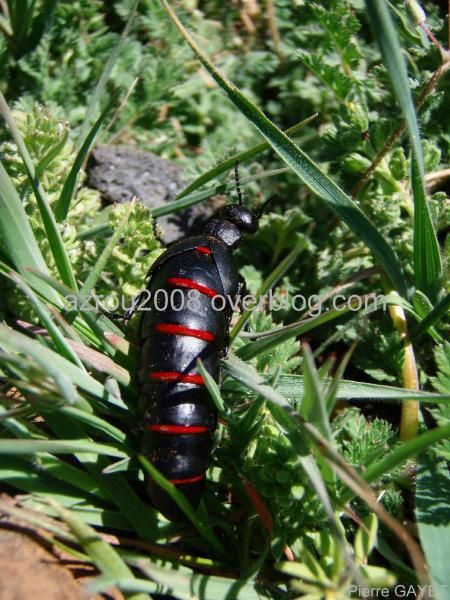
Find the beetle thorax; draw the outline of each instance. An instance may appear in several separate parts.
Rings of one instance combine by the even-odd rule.
[[[232,249],[239,245],[242,239],[242,235],[238,227],[229,221],[218,219],[212,219],[207,225],[205,231],[206,235],[215,237],[222,241],[226,246]]]

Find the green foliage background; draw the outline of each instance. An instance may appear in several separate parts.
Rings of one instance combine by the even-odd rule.
[[[447,297],[450,251],[448,177],[436,180],[435,173],[448,169],[450,152],[448,124],[449,78],[444,72],[429,90],[419,113],[429,207],[444,266],[443,288],[434,299],[415,289],[414,204],[409,141],[400,135],[363,186],[360,180],[403,118],[371,29],[365,3],[359,0],[316,2],[275,0],[273,21],[267,14],[269,2],[223,3],[210,0],[178,2],[177,12],[215,65],[283,131],[318,112],[317,117],[299,129],[294,139],[334,182],[350,195],[394,251],[404,271],[409,296],[403,299],[411,328]],[[262,141],[248,119],[227,100],[174,27],[158,1],[140,0],[133,19],[134,1],[47,2],[28,3],[28,30],[13,18],[20,2],[8,2],[11,23],[0,19],[0,90],[7,100],[53,211],[84,139],[97,118],[112,103],[95,142],[123,143],[154,152],[183,166],[187,182],[213,169],[223,160]],[[225,560],[211,539],[190,533],[169,565],[187,577],[170,586],[157,555],[141,555],[140,585],[130,583],[137,566],[130,557],[120,577],[99,582],[99,590],[112,581],[128,593],[153,591],[141,582],[152,581],[183,596],[195,578],[195,569],[181,557],[187,551],[208,561],[215,598],[232,584],[219,578],[231,568],[244,587],[243,595],[325,597],[332,590],[346,598],[355,570],[369,583],[392,585],[394,581],[421,581],[403,552],[394,553],[392,532],[368,512],[361,492],[349,515],[342,502],[347,490],[315,448],[314,454],[338,523],[334,523],[314,477],[302,461],[314,445],[308,441],[300,450],[269,403],[272,393],[225,378],[221,413],[228,426],[219,428],[205,505],[199,517],[219,538]],[[404,344],[387,311],[357,311],[327,322],[318,319],[301,337],[290,336],[246,362],[248,370],[278,391],[294,380],[296,393],[283,393],[300,416],[313,423],[349,464],[362,472],[392,453],[394,463],[372,482],[382,505],[394,517],[412,519],[409,504],[415,490],[394,452],[403,447],[398,438],[399,411],[392,403],[347,405],[351,394],[339,400],[328,379],[352,346],[344,378],[366,384],[403,385]],[[27,354],[19,337],[8,347],[6,332],[1,358],[6,393],[12,383],[20,390],[26,406],[11,405],[6,395],[1,438],[41,440],[39,429],[29,418],[42,413],[51,431],[48,449],[24,459],[19,448],[11,466],[0,465],[0,477],[8,486],[29,493],[24,505],[63,519],[79,543],[82,530],[62,509],[41,504],[49,495],[74,512],[85,526],[130,528],[130,516],[120,503],[114,507],[102,486],[95,492],[91,478],[126,477],[141,511],[143,470],[134,461],[139,448],[139,433],[135,428],[136,390],[132,382],[134,345],[125,357],[110,347],[99,330],[81,314],[61,326],[64,335],[103,355],[77,354],[111,397],[93,412],[122,431],[109,431],[109,438],[124,444],[128,462],[112,476],[90,469],[74,448],[72,458],[80,480],[74,491],[68,478],[72,464],[51,450],[54,439],[68,438],[67,423],[57,421],[50,403],[68,400],[52,374],[32,355],[20,366],[13,358]],[[390,288],[368,248],[354,232],[289,169],[270,177],[263,177],[283,165],[270,149],[241,165],[241,177],[252,179],[244,187],[246,205],[256,206],[275,193],[278,199],[260,222],[260,231],[241,246],[235,258],[253,294],[291,251],[297,254],[289,269],[275,281],[275,294],[324,297],[351,278],[350,294],[388,293]],[[104,296],[124,294],[129,302],[145,284],[145,273],[162,250],[153,235],[152,217],[141,204],[102,209],[99,194],[85,186],[83,170],[69,212],[58,228],[77,282]],[[413,343],[422,391],[440,393],[444,400],[424,413],[420,428],[449,427],[450,364],[448,311]],[[408,68],[410,89],[416,100],[450,56],[441,53],[399,0],[388,3]],[[59,270],[20,150],[5,127],[0,133],[0,158],[20,198],[51,277],[59,279]],[[1,306],[6,324],[17,330],[17,319],[45,326],[38,309],[15,280],[3,279],[6,289]],[[298,320],[300,315],[289,308],[269,314],[267,310],[256,312],[231,347],[239,356],[251,339]],[[426,24],[445,45],[446,15],[432,2],[425,4]],[[170,538],[170,527],[154,515],[147,541]],[[429,451],[438,461],[450,459],[449,437],[442,435]],[[114,570],[81,544],[84,552],[106,578]],[[96,87],[116,47],[120,51],[102,91]],[[0,240],[2,274],[14,266],[5,243]],[[104,424],[89,438],[79,422],[78,438],[100,443]],[[108,332],[133,340],[133,326]],[[316,364],[306,361],[301,342],[310,344]],[[308,403],[325,407],[322,414],[301,408]],[[120,232],[120,243],[107,246],[113,231]],[[33,485],[22,483],[28,468],[33,470]],[[105,379],[109,364],[105,357],[116,361],[111,377]],[[375,397],[384,398],[388,388],[373,388]],[[51,465],[65,474],[52,480]],[[223,173],[214,182],[229,182],[229,173]],[[54,340],[37,340],[55,351]],[[291,552],[297,561],[278,563]],[[115,397],[119,408],[107,405]]]

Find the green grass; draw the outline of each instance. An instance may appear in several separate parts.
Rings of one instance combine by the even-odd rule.
[[[435,597],[442,600],[450,580],[440,557],[450,545],[448,470],[450,422],[450,362],[447,265],[449,203],[442,188],[433,193],[426,187],[426,175],[448,166],[449,143],[442,125],[449,88],[444,76],[449,55],[440,54],[400,2],[341,3],[294,5],[275,1],[275,21],[268,30],[264,14],[239,13],[233,6],[224,16],[220,3],[210,0],[192,13],[187,4],[116,1],[106,15],[103,3],[10,2],[0,18],[2,79],[0,112],[6,126],[0,133],[0,275],[5,292],[0,309],[0,478],[2,489],[15,497],[14,504],[0,501],[0,511],[47,531],[52,543],[97,568],[88,590],[96,594],[115,586],[132,599],[164,593],[180,598],[347,598],[351,585],[435,584]],[[250,291],[258,298],[267,294],[317,296],[301,313],[289,307],[270,313],[267,306],[234,316],[221,387],[198,365],[220,417],[206,492],[198,510],[142,456],[138,386],[135,381],[137,355],[135,322],[119,327],[101,314],[89,294],[132,297],[144,286],[147,270],[162,251],[154,237],[152,219],[207,200],[219,192],[235,197],[230,167],[239,159],[246,204],[256,207],[275,192],[279,199],[261,220],[259,233],[247,237],[235,258]],[[102,210],[99,195],[85,186],[84,163],[93,144],[112,139],[154,150],[181,163],[191,180],[175,200],[150,213],[138,202]],[[185,523],[169,523],[150,505],[143,480],[150,474],[186,515]],[[413,399],[421,406],[419,432],[407,441],[399,439],[399,414]],[[436,8],[426,5],[427,24],[441,39],[445,28]],[[404,118],[409,139],[392,132]],[[425,93],[425,113],[415,110],[419,93]],[[421,384],[412,389],[407,376],[419,372]],[[363,304],[374,291],[379,296],[371,306]],[[340,294],[353,298],[345,307]],[[417,525],[417,539],[408,532]]]

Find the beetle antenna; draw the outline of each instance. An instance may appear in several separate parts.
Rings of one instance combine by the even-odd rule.
[[[236,189],[238,197],[238,202],[239,206],[243,206],[243,201],[240,184],[239,172],[238,167],[239,163],[240,162],[236,161],[234,167],[234,173],[235,177]]]
[[[259,220],[264,213],[268,205],[273,201],[279,198],[278,197],[277,195],[273,195],[262,204],[255,213],[255,215]]]

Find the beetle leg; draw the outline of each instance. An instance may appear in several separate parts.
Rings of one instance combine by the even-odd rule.
[[[245,279],[241,276],[239,276],[239,279],[236,296],[238,300],[239,313],[240,311],[241,315],[244,311],[242,304],[242,299],[247,293],[247,288]],[[226,358],[228,354],[230,343],[230,338],[229,333],[227,333],[221,355],[222,358]]]
[[[243,298],[247,295],[248,291],[245,280],[240,274],[239,278],[237,294],[238,300],[239,312],[242,314],[244,311],[243,304]]]
[[[100,309],[101,314],[105,315],[112,320],[123,320],[127,321],[130,320],[142,302],[145,296],[147,298],[147,288],[138,293],[133,300],[131,306],[127,311],[123,313],[113,312],[108,311],[105,309]]]
[[[230,343],[230,336],[228,332],[227,332],[225,337],[224,344],[222,348],[220,353],[220,357],[223,359],[226,359],[228,355]]]

